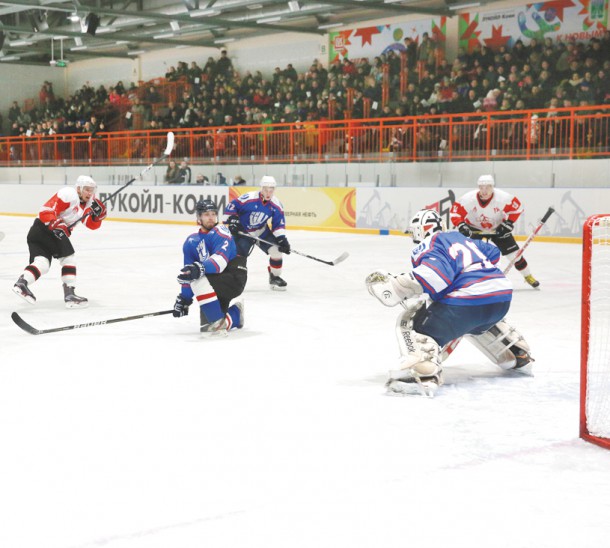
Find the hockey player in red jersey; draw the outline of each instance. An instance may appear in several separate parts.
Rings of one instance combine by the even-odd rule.
[[[30,255],[29,264],[13,287],[14,292],[31,304],[35,303],[36,299],[29,286],[49,271],[52,258],[58,259],[61,266],[61,278],[63,283],[64,299],[67,308],[82,308],[88,306],[88,300],[75,294],[76,269],[75,252],[70,239],[72,231],[71,225],[79,220],[92,231],[98,229],[107,214],[105,205],[95,197],[97,184],[90,176],[82,175],[77,178],[76,185],[63,187],[44,204],[28,233],[27,240]]]
[[[495,181],[493,175],[481,175],[478,180],[478,189],[468,192],[453,204],[450,214],[452,223],[464,236],[477,239],[477,233],[494,233],[489,238],[499,249],[502,255],[507,257],[510,262],[518,252],[519,248],[512,233],[515,223],[523,211],[522,205],[518,199],[507,192],[495,188]],[[540,284],[531,273],[526,259],[522,256],[515,262],[515,267],[523,276],[526,282],[534,288],[538,288]]]

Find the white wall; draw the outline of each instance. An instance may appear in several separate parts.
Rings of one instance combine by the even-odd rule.
[[[561,160],[476,162],[416,162],[297,164],[260,164],[192,165],[193,181],[197,173],[204,173],[212,182],[217,171],[230,179],[239,174],[250,184],[256,184],[264,174],[273,175],[280,184],[292,186],[358,186],[405,187],[472,187],[481,173],[494,173],[499,187],[534,188],[610,188],[610,159],[592,160]],[[63,167],[13,167],[0,169],[0,187],[4,184],[65,184],[73,181],[82,173],[88,174],[101,184],[123,184],[132,177],[137,177],[146,165],[129,166]],[[166,165],[160,165],[149,171],[141,182],[147,185],[162,185]]]

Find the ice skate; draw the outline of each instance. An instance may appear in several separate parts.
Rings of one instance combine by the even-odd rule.
[[[201,323],[200,330],[201,334],[204,338],[219,337],[227,337],[227,329],[226,319],[224,316],[220,319],[214,322],[210,323],[207,320],[207,319],[203,313],[201,315]]]
[[[533,276],[534,275],[528,275],[524,277],[525,281],[532,287],[534,288],[538,288],[540,285],[539,281],[536,280]]]
[[[75,288],[67,285],[63,283],[64,295],[64,300],[67,308],[84,308],[88,307],[88,299],[75,294]]]
[[[235,302],[235,306],[238,308],[239,314],[239,318],[237,324],[234,326],[237,328],[242,328],[244,325],[245,319],[244,306],[244,302],[242,301],[237,301],[239,302]]]
[[[283,280],[280,276],[275,275],[269,270],[269,283],[270,289],[278,291],[286,291],[287,282]]]
[[[412,377],[400,379],[389,379],[386,384],[387,392],[388,395],[420,395],[431,398],[434,396],[439,387],[442,383],[442,381],[438,375],[433,375],[435,376],[416,378],[417,377]]]
[[[29,290],[28,284],[23,275],[20,277],[13,287],[13,291],[22,298],[31,304],[35,304],[36,298],[33,293]]]

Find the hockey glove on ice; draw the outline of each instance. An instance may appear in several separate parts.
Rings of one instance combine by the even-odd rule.
[[[180,273],[177,278],[178,283],[183,284],[189,284],[205,275],[205,269],[203,265],[197,261],[192,264],[186,265],[182,268]]]
[[[192,298],[188,298],[181,296],[183,295],[178,295],[175,303],[173,309],[173,316],[177,318],[188,315],[189,307],[193,302]]]
[[[514,226],[513,222],[507,219],[508,220],[503,221],[496,229],[496,235],[500,237],[504,237],[509,235],[513,230]]]
[[[105,205],[99,200],[95,199],[91,204],[90,208],[91,212],[91,216],[94,221],[101,221],[106,218],[107,212]]]
[[[71,234],[71,230],[68,227],[62,220],[58,218],[49,223],[48,227],[53,233],[56,238],[61,239],[65,238],[69,238]]]
[[[459,232],[465,236],[470,238],[473,234],[473,231],[471,226],[464,222],[462,222],[457,227]]]
[[[280,252],[286,254],[290,254],[291,251],[291,247],[286,237],[287,236],[279,236],[276,238],[278,246]]]
[[[234,215],[229,217],[225,223],[233,236],[240,232],[244,232],[245,230],[243,226],[240,221],[238,216]]]

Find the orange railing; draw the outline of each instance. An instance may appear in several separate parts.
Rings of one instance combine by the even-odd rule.
[[[208,128],[174,129],[176,137],[175,158],[188,157],[192,163],[201,164],[250,162],[263,163],[306,163],[352,161],[406,161],[570,158],[568,159],[610,157],[610,106],[565,109],[501,112],[411,117],[313,122]],[[158,131],[127,131],[103,133],[92,139],[86,134],[0,138],[0,165],[99,165],[116,164],[127,165],[145,163],[159,155],[165,146],[166,130]]]

